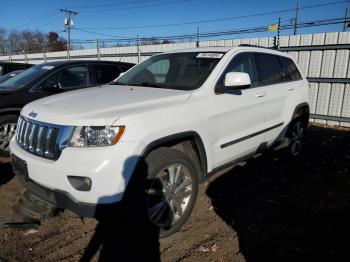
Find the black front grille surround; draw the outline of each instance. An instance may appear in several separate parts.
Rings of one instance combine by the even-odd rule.
[[[54,125],[33,120],[21,116],[18,121],[16,133],[15,137],[18,145],[23,149],[28,152],[37,156],[52,160],[56,160],[59,158],[62,151],[68,144],[68,141],[73,131],[74,127],[62,126],[58,125]]]

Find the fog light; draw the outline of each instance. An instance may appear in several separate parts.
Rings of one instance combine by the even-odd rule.
[[[92,182],[91,183],[91,179],[87,177],[72,176],[68,176],[68,179],[70,183],[76,190],[81,191],[90,191]]]

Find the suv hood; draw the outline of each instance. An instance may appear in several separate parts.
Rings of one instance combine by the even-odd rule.
[[[141,111],[156,109],[160,107],[184,101],[188,99],[191,94],[187,91],[183,91],[157,88],[109,85],[108,85],[59,94],[38,100],[29,104],[23,108],[21,114],[25,117],[42,122],[60,125],[71,125],[75,126],[94,125],[98,126],[111,125],[118,119],[123,116]]]

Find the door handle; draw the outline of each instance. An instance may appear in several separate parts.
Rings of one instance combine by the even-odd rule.
[[[259,93],[255,95],[257,96],[255,97],[260,98],[265,96],[265,93]]]
[[[287,91],[290,91],[295,90],[293,89],[295,88],[291,87],[287,89],[289,90]]]

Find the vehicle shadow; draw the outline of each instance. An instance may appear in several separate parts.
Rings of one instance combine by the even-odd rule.
[[[89,261],[98,254],[98,261],[160,261],[159,230],[149,219],[146,207],[142,205],[146,193],[143,189],[147,167],[145,161],[140,160],[138,171],[133,176],[128,185],[127,193],[123,196],[123,201],[111,206],[98,206],[95,215],[98,221],[95,231],[80,261]],[[124,170],[127,170],[129,163],[132,167],[136,157],[131,157],[124,163]]]
[[[316,260],[345,261],[349,258],[350,208],[350,131],[328,129],[312,126],[309,130],[309,135],[304,148],[304,153],[298,161],[291,161],[279,154],[266,155],[249,161],[243,166],[237,166],[227,173],[216,178],[208,187],[207,194],[211,199],[215,211],[237,234],[239,241],[240,251],[245,257],[246,261],[285,261]]]
[[[0,164],[0,186],[5,184],[12,180],[14,177],[15,176],[12,170],[11,164],[9,163],[5,164]]]

